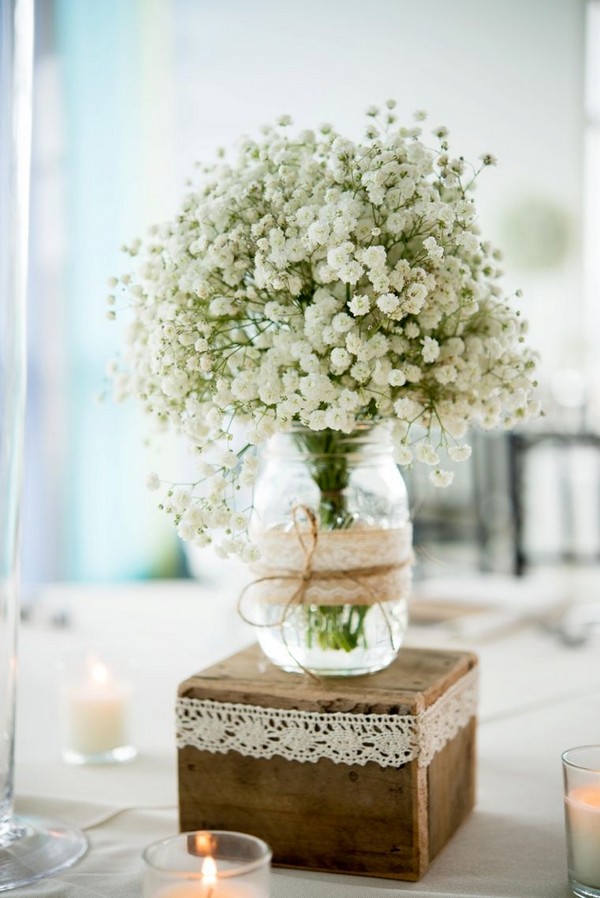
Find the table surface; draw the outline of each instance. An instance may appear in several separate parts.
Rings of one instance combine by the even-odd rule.
[[[91,843],[85,858],[66,872],[10,894],[33,896],[117,896],[141,898],[143,847],[177,831],[176,752],[173,731],[173,708],[177,685],[189,675],[254,641],[252,630],[237,617],[235,607],[243,576],[237,568],[216,569],[208,582],[166,582],[104,587],[54,586],[44,589],[21,630],[16,763],[16,803],[18,812],[48,816],[82,827]],[[480,577],[464,581],[430,583],[423,602],[415,602],[415,619],[429,609],[431,622],[410,625],[406,644],[472,650],[480,656],[481,690],[478,735],[478,791],[476,809],[438,856],[419,884],[349,876],[273,869],[271,898],[384,898],[411,893],[426,896],[470,896],[480,898],[563,898],[571,894],[567,886],[560,754],[570,746],[600,742],[600,640],[592,638],[584,645],[569,648],[540,623],[565,596],[555,583]],[[135,692],[131,725],[139,757],[125,765],[71,767],[62,761],[58,714],[58,665],[72,654],[92,650],[131,661]],[[578,603],[591,597],[588,587],[570,595]],[[68,626],[56,626],[57,612],[69,618]],[[455,598],[466,613],[452,617]]]

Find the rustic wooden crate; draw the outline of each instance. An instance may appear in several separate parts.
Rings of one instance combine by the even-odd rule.
[[[315,763],[305,763],[276,756],[267,759],[244,756],[234,750],[222,755],[184,744],[178,751],[180,830],[223,829],[257,834],[273,848],[273,864],[289,867],[417,881],[472,808],[475,796],[475,720],[474,716],[424,767],[414,760],[397,767],[383,767],[371,761],[363,766],[340,764],[323,757]],[[469,653],[405,648],[390,667],[376,674],[354,678],[328,678],[320,682],[283,672],[266,663],[258,647],[251,647],[188,679],[180,685],[179,697],[273,708],[364,714],[419,715],[476,666],[476,657]]]

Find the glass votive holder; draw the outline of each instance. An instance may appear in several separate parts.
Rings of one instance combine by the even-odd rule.
[[[581,898],[600,898],[600,745],[592,745],[572,748],[564,752],[562,756],[564,784],[565,819],[569,884],[573,893]]]
[[[60,718],[63,760],[72,764],[104,764],[125,762],[134,758],[137,752],[130,740],[130,706],[133,687],[124,669],[125,665],[90,654],[84,658],[70,659],[60,665],[61,680],[59,690]]]
[[[251,835],[234,832],[218,831],[199,831],[180,834],[155,843],[146,848],[143,854],[145,865],[143,898],[268,898],[270,891],[270,863],[272,852],[265,842]]]

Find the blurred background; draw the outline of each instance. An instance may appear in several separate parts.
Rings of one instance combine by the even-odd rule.
[[[415,109],[426,109],[430,126],[447,125],[453,152],[472,160],[491,151],[500,163],[481,177],[478,194],[482,232],[505,252],[506,290],[523,289],[522,310],[531,323],[530,342],[541,351],[540,392],[546,417],[519,434],[473,435],[474,457],[458,469],[452,489],[438,492],[413,472],[407,474],[414,515],[419,576],[483,571],[519,576],[545,564],[596,564],[600,550],[600,302],[600,0],[325,0],[101,0],[37,0],[29,335],[29,392],[22,565],[25,594],[33,595],[41,582],[116,581],[190,575],[189,559],[145,483],[146,472],[158,466],[145,445],[146,423],[135,406],[97,400],[106,386],[106,364],[120,348],[119,324],[106,320],[107,280],[126,266],[119,247],[175,213],[195,161],[212,161],[217,150],[286,112],[300,129],[328,121],[353,138],[363,134],[365,107],[396,98],[400,120],[408,123]]]

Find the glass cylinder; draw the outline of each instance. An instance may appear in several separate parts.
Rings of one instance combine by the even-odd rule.
[[[11,839],[16,826],[13,816],[13,780],[17,634],[19,607],[19,529],[22,482],[26,368],[25,327],[29,162],[31,100],[32,4],[2,0],[0,7],[0,275],[0,845]]]
[[[573,748],[565,752],[562,757],[564,781],[565,822],[566,832],[569,884],[573,893],[581,898],[600,898],[600,744]]]
[[[407,492],[401,473],[394,461],[390,434],[385,427],[364,426],[348,434],[327,430],[314,432],[302,427],[274,437],[264,449],[255,490],[250,533],[260,552],[260,560],[251,567],[255,578],[247,590],[241,613],[256,626],[257,639],[270,661],[286,670],[324,675],[349,676],[373,672],[387,667],[396,657],[407,627],[407,601],[411,583],[412,541]]]
[[[33,46],[34,31],[33,0],[0,0],[0,455],[0,892],[30,883],[70,866],[86,851],[86,837],[78,830],[51,820],[14,815],[14,754],[19,596],[20,517],[26,387],[26,293]]]
[[[253,836],[241,833],[220,831],[199,831],[184,833],[152,844],[142,853],[145,864],[143,898],[269,898],[271,850],[265,842]]]

